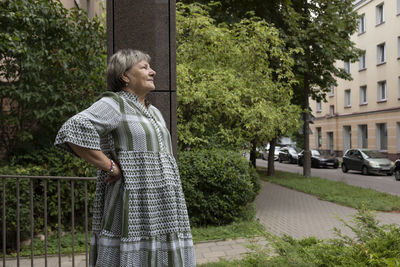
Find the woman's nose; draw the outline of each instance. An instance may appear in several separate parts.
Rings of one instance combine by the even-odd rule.
[[[150,75],[155,76],[156,74],[156,72],[152,69],[150,67]]]

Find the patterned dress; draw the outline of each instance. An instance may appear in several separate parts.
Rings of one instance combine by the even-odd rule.
[[[107,176],[106,171],[99,171],[94,202],[90,256],[90,266],[108,267],[121,266],[195,266],[195,259],[192,239],[186,206],[176,162],[172,154],[171,140],[170,135],[160,111],[152,105],[145,106],[140,103],[135,95],[127,92],[122,91],[116,93],[108,92],[90,107],[69,119],[59,131],[55,141],[55,145],[73,153],[66,141],[82,147],[102,151],[110,158],[114,159],[122,169],[123,177],[112,184],[107,184],[103,181]]]

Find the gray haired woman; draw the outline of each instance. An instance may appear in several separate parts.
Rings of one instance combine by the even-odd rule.
[[[170,135],[160,111],[149,103],[144,97],[155,88],[154,79],[156,72],[149,66],[150,56],[140,51],[127,49],[118,51],[110,59],[107,71],[107,81],[110,92],[104,93],[100,99],[87,109],[70,118],[60,129],[55,141],[55,145],[80,157],[99,169],[94,202],[90,256],[90,266],[195,266],[195,258],[187,211],[176,162],[173,156]]]

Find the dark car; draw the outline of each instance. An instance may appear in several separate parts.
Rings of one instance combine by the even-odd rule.
[[[381,174],[392,175],[394,170],[394,163],[390,160],[386,158],[383,154],[376,150],[360,149],[348,149],[343,157],[342,170],[343,172],[347,172],[349,170],[354,170],[361,171],[363,175],[374,174]]]
[[[286,161],[290,162],[291,163],[297,163],[299,149],[294,147],[282,147],[281,149],[280,147],[278,158],[279,162]]]
[[[339,164],[337,158],[331,155],[327,152],[318,150],[310,150],[311,154],[311,167],[320,168],[325,167],[329,167],[338,168]],[[302,167],[304,159],[303,156],[303,151],[301,151],[298,155],[298,165]]]
[[[395,164],[394,169],[394,173],[396,181],[400,181],[400,159],[398,159],[393,163]]]

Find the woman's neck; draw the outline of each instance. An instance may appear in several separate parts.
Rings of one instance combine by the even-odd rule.
[[[145,97],[147,94],[148,93],[143,93],[137,92],[134,90],[130,88],[127,87],[123,89],[125,91],[132,94],[136,95],[138,97],[138,101],[142,104],[147,108],[146,102],[145,101]]]

